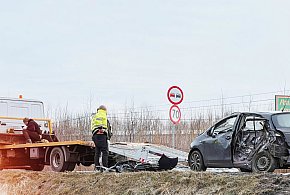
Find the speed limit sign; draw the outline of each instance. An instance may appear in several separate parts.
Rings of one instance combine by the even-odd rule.
[[[180,108],[176,105],[172,105],[170,109],[169,116],[170,114],[170,119],[174,124],[178,124],[180,121],[181,117],[181,113]]]

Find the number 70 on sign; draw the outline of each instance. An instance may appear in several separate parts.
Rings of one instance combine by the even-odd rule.
[[[169,116],[170,114],[170,119],[174,124],[178,124],[180,121],[181,117],[181,113],[180,108],[176,105],[172,105],[170,109]]]

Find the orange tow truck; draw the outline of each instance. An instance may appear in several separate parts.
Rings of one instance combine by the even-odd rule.
[[[0,170],[5,169],[25,169],[37,171],[42,171],[45,165],[49,165],[53,171],[59,172],[68,171],[73,171],[76,165],[91,166],[94,162],[94,143],[91,141],[59,141],[52,129],[51,120],[44,118],[44,107],[41,101],[5,98],[0,98]],[[113,143],[109,145],[109,150],[108,169],[103,167],[107,171],[114,171],[118,172],[129,171],[151,170],[155,171],[160,170],[169,170],[174,168],[178,162],[186,162],[187,153],[185,152],[159,145],[146,143],[127,143]],[[24,126],[23,121],[25,117],[33,118],[39,125],[42,132],[42,138],[45,140],[54,140],[50,142],[46,141],[39,143],[26,143],[22,130]]]
[[[94,163],[94,145],[90,142],[75,140],[77,141],[58,141],[52,130],[51,120],[42,118],[44,115],[44,107],[42,101],[30,100],[25,100],[21,98],[17,99],[7,98],[0,98],[0,170],[5,169],[28,169],[36,171],[40,171],[43,170],[45,165],[49,165],[53,171],[61,172],[74,170],[76,164],[81,164],[85,166],[89,166]],[[23,125],[24,125],[22,121],[24,117],[29,117],[34,119],[39,125],[42,132],[42,136],[45,140],[45,137],[50,136],[53,142],[35,143],[27,144],[22,132]]]

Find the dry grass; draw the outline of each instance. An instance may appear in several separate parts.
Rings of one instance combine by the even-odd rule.
[[[263,174],[257,175],[253,174],[231,173],[224,173],[220,174],[212,173],[179,172],[175,171],[165,172],[149,172],[127,173],[117,174],[119,173],[88,173],[70,172],[66,173],[44,172],[16,171],[1,171],[0,181],[3,190],[7,189],[7,194],[78,194],[103,194],[101,195],[110,194],[175,194],[273,194],[277,192],[282,193],[287,191],[290,185],[288,176],[284,176],[273,174]]]

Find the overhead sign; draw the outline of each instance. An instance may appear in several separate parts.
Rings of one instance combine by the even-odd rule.
[[[180,121],[181,117],[181,113],[180,108],[176,105],[172,105],[169,112],[170,118],[170,119],[174,124],[178,124]]]
[[[275,95],[275,110],[278,111],[290,111],[290,96],[280,95]]]
[[[180,104],[182,101],[184,96],[183,95],[183,91],[177,86],[174,86],[170,87],[167,93],[168,100],[173,104],[176,105]]]

